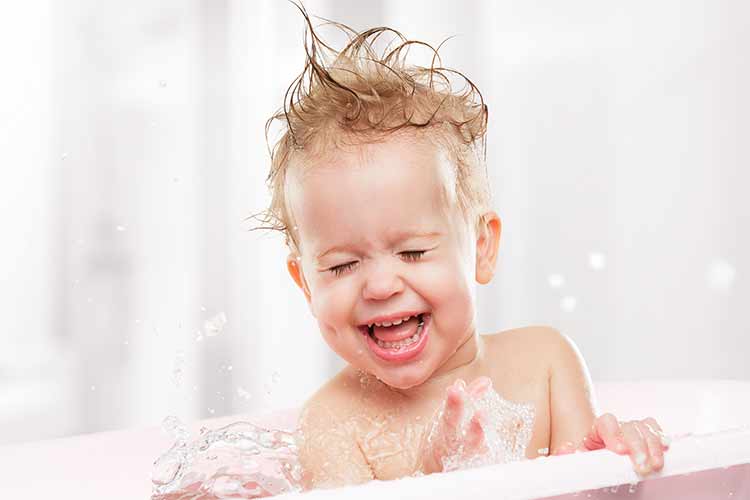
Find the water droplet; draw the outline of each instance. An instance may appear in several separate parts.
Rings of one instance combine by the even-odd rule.
[[[592,252],[588,254],[589,265],[592,270],[602,270],[606,265],[606,258],[603,253],[597,252]]]
[[[228,365],[227,367],[227,371],[231,372],[233,370],[233,366],[232,365]]]
[[[206,337],[213,337],[219,335],[223,330],[226,324],[227,320],[226,314],[224,312],[220,312],[220,313],[204,322],[204,329]]]
[[[551,288],[559,288],[563,286],[565,282],[565,280],[563,276],[559,274],[552,274],[548,276],[548,283]]]
[[[63,161],[67,159],[68,155],[67,153],[63,153],[61,156],[61,160],[63,160]]]
[[[215,411],[214,409],[209,407],[208,409],[207,407],[208,413],[212,415],[216,412]]]
[[[122,225],[118,225],[117,224],[116,229],[118,232],[122,232],[126,230],[126,227]]]
[[[164,80],[160,80],[159,82],[159,86],[162,88],[165,88],[167,84],[168,83]]]
[[[205,312],[206,310],[207,309],[203,306],[200,307],[201,312]]]
[[[629,494],[635,493],[638,485],[637,481],[636,483],[632,483],[629,485],[628,492]]]
[[[135,324],[140,324],[141,322],[141,320],[140,319],[136,319],[135,322]]]
[[[241,386],[237,388],[237,393],[239,397],[245,400],[250,400],[252,396],[249,392],[242,387]]]
[[[706,272],[706,278],[709,288],[712,290],[720,292],[727,292],[730,290],[735,279],[736,273],[735,268],[723,259],[714,259],[709,265]]]
[[[95,385],[91,385],[90,389],[91,391],[95,391],[96,390],[96,386]]]
[[[563,311],[567,312],[571,312],[575,310],[577,303],[576,297],[572,296],[566,296],[561,299],[560,306]]]
[[[173,385],[177,388],[181,386],[183,379],[185,360],[185,354],[183,350],[178,350],[173,361],[172,380]]]

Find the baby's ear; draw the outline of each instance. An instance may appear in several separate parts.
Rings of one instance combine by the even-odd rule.
[[[302,271],[301,262],[296,254],[290,253],[287,258],[287,268],[289,273],[297,285],[303,292],[309,304],[311,303],[311,295]]]
[[[482,215],[477,233],[476,252],[476,280],[481,284],[488,284],[494,275],[498,253],[499,242],[501,233],[501,221],[498,215],[493,211],[489,211]]]

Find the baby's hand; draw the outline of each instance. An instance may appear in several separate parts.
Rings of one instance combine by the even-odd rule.
[[[669,438],[665,435],[656,420],[650,417],[645,419],[620,423],[614,415],[607,413],[596,418],[588,435],[584,438],[583,447],[587,450],[606,448],[619,454],[628,454],[633,462],[635,471],[641,475],[646,475],[653,471],[662,470],[664,463],[664,452],[669,446]]]
[[[491,385],[491,380],[487,377],[482,376],[473,381],[468,387],[463,379],[458,379],[447,390],[444,412],[434,424],[429,434],[430,438],[421,451],[422,470],[426,474],[443,471],[443,459],[450,457],[457,457],[462,461],[487,452],[484,434],[481,423],[486,417],[482,411],[477,411],[470,420],[465,436],[460,426],[464,410],[464,396],[479,398]]]

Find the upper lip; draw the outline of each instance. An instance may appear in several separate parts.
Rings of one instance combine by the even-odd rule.
[[[360,326],[368,326],[376,323],[380,324],[385,323],[391,323],[397,320],[404,318],[413,316],[417,316],[421,314],[425,314],[425,311],[414,310],[410,311],[407,311],[384,315],[376,316],[369,319]]]

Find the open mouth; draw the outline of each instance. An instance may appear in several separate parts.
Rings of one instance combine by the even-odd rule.
[[[399,361],[414,357],[419,354],[425,345],[430,317],[430,313],[420,313],[402,318],[393,323],[362,325],[358,328],[367,338],[367,343],[373,353],[379,357],[389,361]]]

